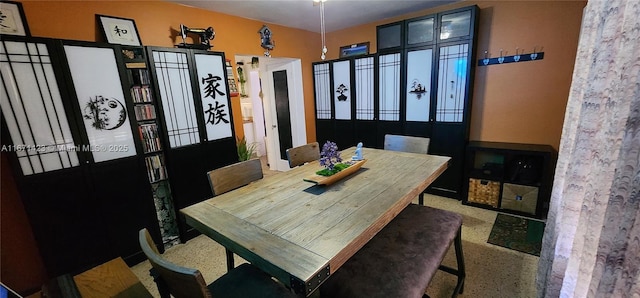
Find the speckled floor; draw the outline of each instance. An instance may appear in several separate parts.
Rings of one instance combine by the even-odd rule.
[[[466,280],[463,294],[457,297],[510,297],[536,297],[535,278],[538,261],[538,257],[486,243],[497,213],[493,211],[462,205],[459,201],[425,194],[425,201],[426,205],[456,212],[463,215],[463,247],[466,269]],[[225,254],[223,247],[205,236],[201,235],[183,244],[178,244],[168,249],[163,256],[169,261],[182,266],[200,269],[206,282],[211,282],[226,272]],[[456,284],[456,277],[438,270],[426,292],[431,298],[450,297]],[[148,260],[132,267],[133,271],[155,297],[159,297],[157,289],[148,272],[151,267]],[[452,246],[443,263],[455,268],[455,253]],[[236,256],[236,266],[245,261]]]

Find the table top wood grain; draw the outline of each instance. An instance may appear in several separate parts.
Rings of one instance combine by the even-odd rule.
[[[307,295],[313,292],[321,282],[342,265],[436,179],[448,167],[449,157],[399,152],[365,148],[363,152],[367,162],[358,171],[331,185],[325,186],[313,184],[302,180],[322,167],[317,161],[257,181],[243,187],[180,210],[186,217],[187,223],[297,291]],[[342,156],[351,156],[356,148],[349,148],[342,152]]]

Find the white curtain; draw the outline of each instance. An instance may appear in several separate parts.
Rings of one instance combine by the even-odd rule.
[[[640,297],[640,0],[590,0],[585,8],[574,72],[564,123],[550,207],[537,276],[538,297]]]
[[[640,297],[640,0],[590,0],[585,8],[572,85],[567,106],[548,218],[538,270],[537,283],[539,297]]]

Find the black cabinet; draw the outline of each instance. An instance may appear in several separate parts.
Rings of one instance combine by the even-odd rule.
[[[195,229],[187,225],[184,217],[179,210],[195,203],[211,198],[212,194],[206,172],[238,161],[230,98],[225,58],[224,53],[211,51],[175,48],[146,47],[154,97],[157,103],[157,115],[160,133],[164,142],[163,147],[180,237],[182,241],[186,241],[199,234]]]
[[[463,203],[470,205],[537,218],[545,218],[548,210],[556,158],[556,151],[550,145],[542,145],[471,141],[467,147],[467,160],[465,168],[467,182],[466,187],[467,195]]]
[[[368,147],[383,148],[384,134],[396,134],[431,138],[429,154],[452,156],[450,166],[427,190],[432,193],[461,200],[464,176],[464,150],[468,140],[473,82],[478,9],[476,5],[377,26],[378,53],[371,55],[313,63],[316,111],[316,134],[318,142],[335,141],[341,149],[361,142]]]
[[[10,101],[2,101],[2,144],[7,146],[16,183],[47,271],[50,276],[80,272],[119,256],[131,265],[145,259],[140,250],[137,238],[138,229],[147,227],[155,238],[159,238],[159,230],[150,187],[140,150],[140,144],[135,138],[134,109],[129,105],[128,88],[122,79],[127,75],[116,45],[48,39],[3,36],[1,44],[3,55],[0,59],[3,67],[1,78],[6,87],[5,94]]]

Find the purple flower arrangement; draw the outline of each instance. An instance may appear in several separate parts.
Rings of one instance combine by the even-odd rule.
[[[334,142],[328,141],[323,145],[320,155],[320,165],[324,166],[327,170],[333,171],[336,164],[342,161],[337,145]]]

